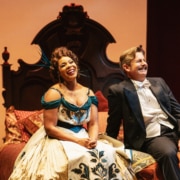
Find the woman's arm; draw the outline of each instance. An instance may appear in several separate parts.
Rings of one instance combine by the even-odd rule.
[[[98,114],[97,107],[94,105],[92,105],[91,108],[91,116],[90,120],[88,124],[88,133],[90,138],[96,140],[97,140],[99,130],[98,121]]]
[[[92,104],[91,106],[90,121],[88,123],[88,133],[91,140],[91,145],[93,149],[96,145],[98,137],[99,130],[98,117],[98,109],[96,105]],[[90,95],[90,96],[94,96],[94,94],[91,90]]]

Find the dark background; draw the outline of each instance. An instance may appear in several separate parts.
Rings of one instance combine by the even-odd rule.
[[[179,79],[180,73],[180,0],[148,0],[147,3],[147,44],[146,57],[149,65],[149,69],[148,76],[158,76],[163,77],[169,86],[177,100],[180,102],[180,77]]]

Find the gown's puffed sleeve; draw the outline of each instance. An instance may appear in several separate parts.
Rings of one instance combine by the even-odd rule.
[[[41,103],[44,109],[51,109],[59,107],[61,103],[61,99],[56,100],[48,102],[47,103],[44,99],[44,96],[42,96],[41,101]]]
[[[96,105],[98,108],[98,100],[96,96],[90,96],[90,97],[92,104]]]

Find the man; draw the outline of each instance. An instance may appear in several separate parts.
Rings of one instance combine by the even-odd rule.
[[[180,151],[180,105],[174,97],[170,89],[162,78],[146,78],[148,67],[147,61],[145,59],[145,53],[141,46],[137,47],[134,47],[127,50],[120,56],[120,65],[127,76],[126,79],[118,84],[112,85],[109,89],[108,101],[109,105],[109,112],[108,123],[106,131],[109,136],[116,138],[118,134],[120,126],[123,120],[124,132],[124,139],[125,147],[129,149],[134,149],[149,153],[156,159],[163,174],[165,180],[180,180],[180,170],[178,165],[179,161],[177,156],[177,152]]]

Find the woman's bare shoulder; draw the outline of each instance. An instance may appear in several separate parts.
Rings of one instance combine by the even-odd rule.
[[[47,101],[48,103],[48,101],[52,101],[57,100],[61,98],[61,95],[60,90],[58,84],[56,84],[52,86],[46,91],[44,98],[46,102]]]

